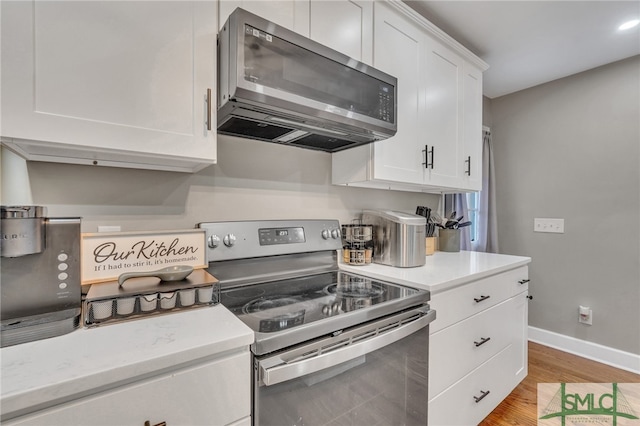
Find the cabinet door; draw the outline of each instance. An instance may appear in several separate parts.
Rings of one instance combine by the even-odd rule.
[[[513,320],[512,326],[513,330],[512,340],[513,342],[513,367],[511,370],[513,374],[513,383],[517,384],[527,376],[528,372],[528,306],[529,302],[527,290],[514,297]]]
[[[398,131],[394,137],[374,143],[373,156],[373,174],[375,179],[415,184],[423,184],[423,162],[424,130],[421,126],[424,93],[421,82],[424,74],[424,31],[408,18],[384,3],[375,2],[374,24],[374,67],[398,78]]]
[[[426,95],[426,106],[423,118],[425,125],[426,143],[433,152],[428,156],[432,164],[429,169],[427,180],[429,184],[453,188],[461,186],[461,175],[463,164],[461,147],[463,112],[461,91],[462,87],[463,61],[459,56],[435,40],[429,39],[426,51],[427,70],[425,75]]]
[[[352,0],[324,1],[312,0],[310,6],[310,38],[361,62],[371,64],[373,48],[373,5],[372,1]]]
[[[180,370],[161,376],[84,398],[30,415],[10,420],[3,424],[10,426],[46,425],[50,426],[97,425],[111,426],[116,425],[142,425],[148,420],[153,425],[164,421],[169,425],[224,425],[241,420],[239,424],[246,424],[250,415],[250,356],[248,350],[243,353],[230,356],[197,366]]]
[[[108,1],[72,2],[59,1],[2,2],[2,139],[29,159],[86,164],[98,164],[186,171],[193,171],[216,162],[216,131],[206,129],[209,121],[215,126],[215,108],[208,117],[207,92],[215,89],[216,5],[212,2],[179,2],[157,1],[142,2]]]
[[[469,190],[478,191],[482,189],[482,151],[483,147],[482,124],[482,73],[476,67],[464,62],[463,71],[463,105],[462,155],[463,165],[463,188]]]
[[[310,0],[277,0],[273,1],[257,0],[223,0],[218,2],[219,6],[219,23],[218,30],[220,30],[232,12],[238,7],[242,8],[267,20],[305,36],[309,38],[309,6]]]

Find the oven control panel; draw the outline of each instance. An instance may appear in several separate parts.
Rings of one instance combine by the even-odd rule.
[[[305,243],[305,237],[304,228],[300,227],[288,227],[286,228],[261,228],[258,230],[259,236],[259,243],[261,246],[268,245],[280,244]]]
[[[237,259],[329,250],[338,250],[342,248],[340,223],[336,220],[302,220],[288,221],[269,220],[265,221],[208,222],[198,224],[199,228],[206,230],[207,252],[207,262]]]

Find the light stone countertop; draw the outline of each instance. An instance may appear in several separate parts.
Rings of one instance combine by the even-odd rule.
[[[444,252],[436,251],[433,255],[427,256],[425,265],[419,267],[407,268],[394,267],[372,263],[368,265],[356,266],[340,263],[340,269],[373,278],[392,282],[411,287],[429,290],[433,295],[452,288],[493,275],[527,265],[531,262],[531,258],[527,257],[467,251],[453,252]]]
[[[253,332],[233,314],[221,305],[217,305],[93,328],[82,328],[62,336],[7,347],[0,349],[0,403],[3,418],[9,418],[68,401],[87,394],[125,384],[197,362],[228,351],[247,351],[254,338]]]

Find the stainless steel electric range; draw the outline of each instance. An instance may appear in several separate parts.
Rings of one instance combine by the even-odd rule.
[[[203,222],[198,226],[206,230],[209,270],[221,283],[221,303],[255,331],[255,341],[251,348],[253,356],[253,402],[252,419],[254,425],[348,425],[427,424],[429,323],[435,319],[435,312],[428,307],[429,292],[338,270],[337,258],[342,245],[340,224],[334,220]]]

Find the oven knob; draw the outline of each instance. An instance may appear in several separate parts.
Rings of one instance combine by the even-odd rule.
[[[333,229],[332,231],[331,229],[331,237],[334,239],[336,239],[340,237],[340,234],[338,230],[337,229]]]
[[[232,247],[235,243],[236,242],[236,238],[234,234],[227,234],[223,239],[224,244],[228,247]]]
[[[323,239],[329,239],[330,235],[329,231],[325,229],[323,229],[321,234]]]
[[[208,246],[211,248],[215,248],[219,245],[220,241],[220,239],[216,234],[209,236],[208,241]]]

